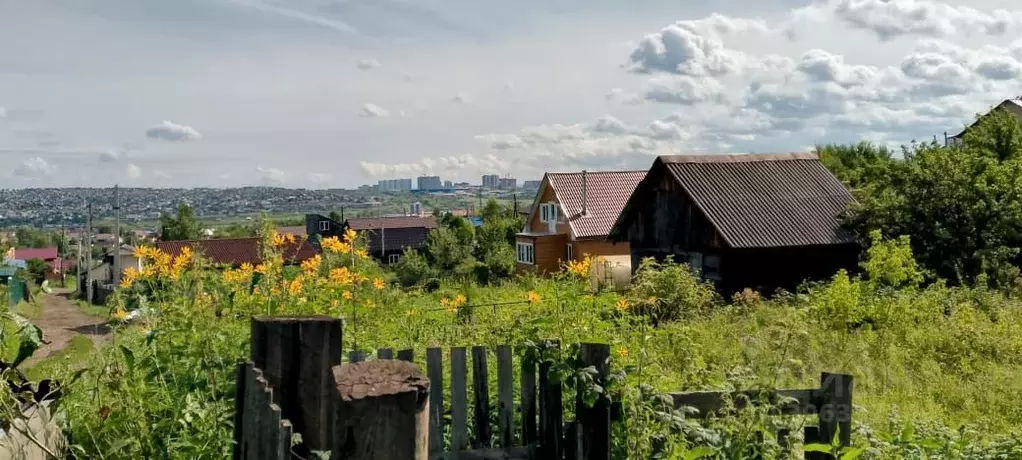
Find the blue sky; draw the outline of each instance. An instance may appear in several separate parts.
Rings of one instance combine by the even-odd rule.
[[[537,179],[546,171],[646,168],[656,154],[801,151],[819,143],[867,140],[893,145],[958,131],[974,114],[1022,91],[1022,9],[1006,1],[943,3],[930,0],[831,0],[816,2],[730,0],[687,7],[676,1],[577,0],[500,2],[485,0],[51,0],[43,2],[0,0],[0,153],[0,188],[47,186],[227,186],[351,187],[381,179],[436,174],[448,179],[477,182],[484,172]]]

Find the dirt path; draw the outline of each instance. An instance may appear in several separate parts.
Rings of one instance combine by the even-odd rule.
[[[38,300],[41,306],[39,317],[31,320],[41,330],[44,343],[22,367],[30,367],[36,362],[57,353],[65,348],[75,335],[86,335],[98,344],[109,338],[110,331],[106,323],[105,319],[85,314],[73,303],[69,299],[69,291],[64,289],[55,289],[52,294],[41,293]]]

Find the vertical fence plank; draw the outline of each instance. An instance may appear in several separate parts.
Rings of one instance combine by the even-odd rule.
[[[497,354],[498,372],[498,422],[500,447],[507,448],[514,446],[513,387],[513,372],[511,347],[507,345],[499,345],[496,350]]]
[[[812,426],[806,426],[804,429],[804,443],[809,444],[819,442],[819,431],[818,427]],[[832,458],[829,454],[818,452],[804,452],[804,458],[807,460],[831,460]]]
[[[249,459],[256,458],[258,454],[257,442],[258,438],[258,434],[257,430],[262,416],[262,412],[260,404],[261,396],[261,391],[258,391],[259,379],[261,379],[261,372],[253,366],[248,366],[246,369],[247,373],[245,399],[244,406],[251,409],[245,412],[245,421],[243,426],[242,443],[243,459]]]
[[[827,373],[823,372],[821,376],[819,415],[819,431],[820,441],[829,444],[836,434],[842,447],[850,445],[851,428],[853,379],[851,375]]]
[[[389,348],[381,348],[377,350],[377,359],[393,359],[393,350]]]
[[[291,460],[291,440],[293,431],[291,422],[285,419],[280,421],[280,426],[277,438],[277,458],[281,460]]]
[[[491,446],[490,431],[489,406],[487,350],[482,346],[476,346],[472,348],[474,411],[474,428],[475,438],[473,444],[474,448],[487,448]]]
[[[234,422],[234,433],[233,438],[234,442],[233,451],[233,460],[240,460],[246,457],[243,446],[243,437],[245,421],[245,405],[246,385],[248,378],[249,367],[253,365],[249,362],[241,362],[236,369],[235,413]]]
[[[273,396],[267,380],[263,377],[258,377],[255,390],[256,396],[256,404],[258,405],[260,414],[258,422],[253,428],[254,436],[254,452],[257,459],[266,459],[269,457],[271,448],[266,441],[266,436],[272,415],[271,411],[271,407]]]
[[[400,360],[410,362],[414,362],[414,349],[405,349],[397,351],[397,358]]]
[[[465,347],[453,347],[451,351],[451,373],[452,415],[451,453],[465,450],[467,446],[466,439],[466,423],[467,419],[466,390],[467,385],[466,352]]]
[[[539,380],[540,402],[539,412],[540,418],[540,446],[542,450],[541,458],[561,459],[563,455],[563,430],[562,421],[563,415],[561,383],[550,379],[551,362],[542,362],[539,367]],[[559,348],[559,342],[554,345]]]
[[[432,347],[426,349],[427,375],[430,381],[429,447],[429,452],[431,457],[441,454],[443,450],[443,414],[444,404],[443,365],[443,353],[441,348]]]
[[[349,352],[349,362],[354,363],[363,362],[365,357],[365,352],[358,350],[353,350]]]
[[[536,383],[536,363],[523,359],[521,366],[521,406],[522,430],[522,445],[527,446],[534,445],[537,441]]]
[[[596,394],[596,400],[591,407],[586,405],[581,391],[577,391],[576,396],[576,416],[580,424],[577,431],[581,438],[578,442],[582,447],[581,456],[587,460],[609,460],[610,444],[610,407],[609,400],[603,392]],[[593,366],[597,370],[594,379],[594,383],[605,387],[609,369],[610,346],[606,344],[586,343],[580,345],[579,358],[585,366]]]
[[[265,412],[266,417],[262,422],[262,426],[260,430],[262,438],[260,443],[264,446],[262,459],[275,460],[283,459],[278,452],[279,448],[280,425],[282,420],[280,407],[275,404],[267,404]],[[270,399],[272,399],[271,391],[267,388],[266,396]]]

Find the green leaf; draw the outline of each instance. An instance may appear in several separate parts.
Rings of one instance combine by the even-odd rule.
[[[120,349],[124,357],[129,371],[133,371],[135,366],[135,357],[133,351],[124,345],[120,345]]]
[[[900,437],[901,442],[911,442],[914,437],[915,429],[914,425],[910,422],[906,422],[901,432]]]
[[[840,457],[841,460],[854,460],[860,456],[864,452],[864,448],[860,447],[848,447],[843,449]]]
[[[803,445],[803,450],[806,452],[812,452],[831,453],[831,446],[826,444],[820,443],[811,443]]]
[[[42,335],[41,330],[24,317],[13,313],[6,313],[6,316],[16,323],[19,328],[19,346],[17,356],[11,366],[16,367],[25,360],[29,358],[42,344]]]
[[[712,448],[705,446],[700,446],[688,451],[683,458],[686,460],[694,460],[710,456],[715,452]]]

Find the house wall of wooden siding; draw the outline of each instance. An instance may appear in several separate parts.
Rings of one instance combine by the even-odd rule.
[[[688,198],[674,179],[661,168],[659,172],[660,177],[655,186],[641,190],[639,199],[632,198],[638,205],[637,211],[627,231],[630,247],[635,249],[669,253],[673,252],[704,251],[723,247],[722,239],[710,223],[700,211]],[[633,267],[637,267],[637,262],[633,257]]]
[[[630,254],[630,247],[629,243],[625,242],[615,244],[609,241],[603,240],[579,240],[573,242],[573,259],[579,261],[583,259],[586,254],[594,256],[605,256],[626,255]]]
[[[562,262],[566,256],[566,252],[567,234],[552,234],[550,235],[526,236],[518,236],[516,240],[520,242],[533,243],[535,264],[526,264],[518,263],[517,267],[519,271],[532,270],[542,274],[552,273],[559,270]]]

